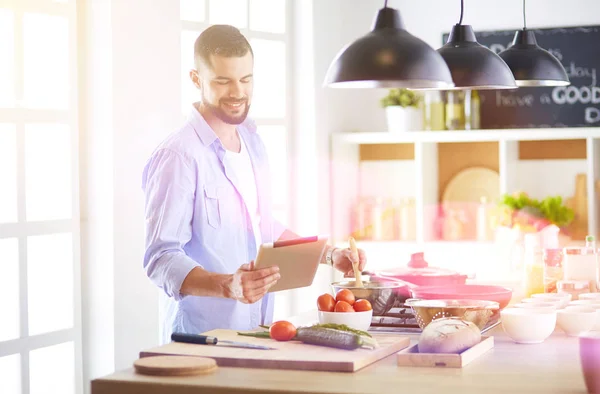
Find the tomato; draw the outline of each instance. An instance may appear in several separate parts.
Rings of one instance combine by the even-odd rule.
[[[269,329],[270,337],[278,341],[288,341],[292,339],[296,336],[296,327],[291,323],[287,321],[277,321],[271,325]]]
[[[333,312],[334,311],[335,303],[335,299],[331,294],[325,293],[318,297],[317,304],[318,302],[318,307],[319,311]]]
[[[335,306],[335,312],[355,312],[354,308],[348,303],[344,301],[338,301]]]
[[[356,312],[359,312],[372,310],[372,306],[370,302],[368,300],[364,299],[359,299],[354,303],[353,307]]]
[[[337,292],[336,296],[336,300],[337,302],[344,301],[350,305],[353,305],[355,301],[355,297],[353,293],[348,289],[342,289]]]

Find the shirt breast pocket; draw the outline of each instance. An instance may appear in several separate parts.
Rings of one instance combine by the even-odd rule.
[[[206,216],[209,225],[215,229],[221,227],[221,217],[219,195],[219,190],[218,186],[214,185],[207,185],[204,187]]]

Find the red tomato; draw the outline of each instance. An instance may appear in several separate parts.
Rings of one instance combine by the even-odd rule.
[[[348,289],[342,289],[337,292],[336,296],[336,300],[337,302],[344,301],[350,305],[353,305],[355,301],[355,297],[353,293]]]
[[[354,303],[353,307],[356,312],[359,312],[372,310],[372,306],[370,302],[368,300],[364,299],[359,299]]]
[[[348,303],[344,301],[338,301],[335,306],[335,312],[355,312],[354,308]]]
[[[334,311],[335,303],[336,302],[334,298],[331,294],[325,293],[318,297],[317,304],[318,302],[318,307],[319,311],[333,312]]]
[[[285,321],[277,321],[270,326],[269,332],[272,339],[279,341],[288,341],[292,339],[296,336],[296,327],[292,323]]]

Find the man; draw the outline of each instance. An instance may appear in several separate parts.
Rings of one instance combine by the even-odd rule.
[[[143,187],[146,198],[146,249],[144,267],[148,276],[170,299],[170,306],[163,329],[163,341],[169,341],[171,332],[198,333],[216,328],[249,329],[272,322],[274,296],[266,291],[280,278],[277,267],[253,270],[253,260],[261,243],[299,237],[272,219],[269,170],[265,148],[253,122],[247,118],[253,92],[253,52],[246,38],[234,26],[216,25],[205,30],[197,39],[194,47],[195,69],[190,71],[191,80],[200,91],[201,101],[192,105],[189,119],[180,130],[170,135],[154,152],[144,168]],[[348,249],[328,248],[322,261],[347,274],[352,272],[352,255]],[[363,269],[366,262],[364,251],[359,250],[359,269]]]

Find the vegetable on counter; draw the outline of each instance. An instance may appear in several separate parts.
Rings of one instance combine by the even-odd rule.
[[[272,339],[282,341],[296,340],[304,343],[349,350],[353,350],[361,347],[372,348],[378,347],[377,342],[369,333],[351,328],[342,324],[316,324],[306,327],[294,327],[290,322],[284,321],[278,321],[269,326],[260,326],[268,329],[268,331],[250,332],[238,332],[238,335],[259,338]]]
[[[420,336],[418,347],[419,353],[460,353],[481,342],[481,331],[474,323],[463,320],[457,317],[448,317],[434,320],[424,328]]]

